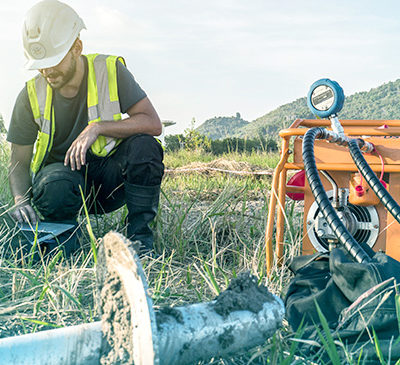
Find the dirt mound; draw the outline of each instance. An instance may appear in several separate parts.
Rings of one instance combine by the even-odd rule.
[[[202,173],[221,172],[239,174],[248,175],[257,174],[268,175],[272,175],[273,169],[264,170],[259,167],[246,162],[231,160],[220,158],[207,163],[203,162],[193,162],[185,166],[181,167],[171,170],[166,170],[166,172],[173,173],[183,173],[198,172]]]
[[[260,170],[260,168],[256,166],[250,164],[246,162],[240,162],[233,160],[228,160],[221,158],[208,163],[204,163],[194,162],[187,166],[181,168],[214,168],[227,170],[234,171],[253,171]]]
[[[264,303],[269,302],[273,302],[275,301],[274,297],[267,288],[257,283],[257,279],[247,271],[240,274],[234,279],[231,282],[227,289],[221,293],[219,295],[216,299],[214,306],[215,311],[223,317],[227,317],[232,312],[239,310],[247,310],[256,313],[262,310]]]

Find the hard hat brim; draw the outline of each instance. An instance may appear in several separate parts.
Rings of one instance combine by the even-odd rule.
[[[48,68],[53,67],[57,65],[61,62],[68,52],[68,50],[65,54],[57,55],[53,57],[46,58],[40,59],[29,59],[25,64],[25,69],[30,70],[36,70]]]

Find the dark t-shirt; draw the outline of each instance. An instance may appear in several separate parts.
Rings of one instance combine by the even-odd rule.
[[[83,80],[77,95],[72,98],[64,98],[56,89],[53,94],[53,101],[55,117],[55,132],[53,146],[45,163],[59,162],[63,162],[65,154],[72,143],[88,124],[87,99],[87,77],[88,69],[86,57],[83,57],[85,66],[85,74]],[[7,140],[12,143],[22,145],[31,145],[35,143],[38,131],[38,127],[34,120],[26,87],[18,95],[13,111],[9,129],[7,136]],[[141,88],[135,80],[132,74],[119,62],[117,62],[117,76],[118,94],[122,113],[126,113],[128,109],[146,96],[146,94]]]

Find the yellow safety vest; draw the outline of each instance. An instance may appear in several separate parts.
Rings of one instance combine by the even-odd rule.
[[[117,68],[116,61],[126,64],[122,57],[97,54],[91,54],[86,56],[88,63],[88,88],[87,92],[88,124],[95,122],[112,120],[116,121],[121,120],[121,112],[118,94],[117,79]],[[54,108],[52,104],[53,90],[42,75],[38,74],[37,76],[27,82],[27,90],[35,122],[39,128],[38,137],[35,146],[35,151],[31,166],[31,170],[34,174],[38,172],[52,147],[55,133],[55,123]],[[103,157],[109,154],[115,146],[119,144],[121,140],[102,136],[99,137],[90,148],[95,155]]]

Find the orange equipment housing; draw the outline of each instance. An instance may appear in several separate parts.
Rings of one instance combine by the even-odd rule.
[[[269,210],[265,236],[267,272],[270,273],[274,261],[273,242],[275,215],[277,209],[275,240],[275,255],[278,265],[283,255],[284,237],[285,207],[286,193],[304,193],[304,208],[302,254],[310,254],[317,251],[309,236],[310,229],[307,225],[307,215],[315,199],[306,180],[304,187],[292,186],[287,185],[287,170],[300,170],[304,168],[302,157],[302,137],[310,127],[330,127],[330,120],[312,120],[298,119],[287,129],[281,130],[279,134],[282,141],[280,160],[274,172],[269,202]],[[346,135],[352,138],[361,137],[365,140],[373,143],[383,158],[388,191],[396,201],[400,203],[400,120],[340,120]],[[339,188],[349,189],[349,185],[354,173],[358,171],[347,148],[322,140],[316,140],[314,150],[317,169],[325,171],[334,179]],[[379,218],[379,225],[376,242],[371,247],[376,251],[381,250],[396,260],[400,260],[400,225],[386,210],[380,202],[375,208]],[[382,169],[381,159],[376,154],[363,154],[366,160],[374,172],[380,173]],[[332,189],[332,184],[321,174],[322,183],[327,191]],[[292,146],[291,137],[295,137]],[[288,162],[292,153],[294,157]]]

